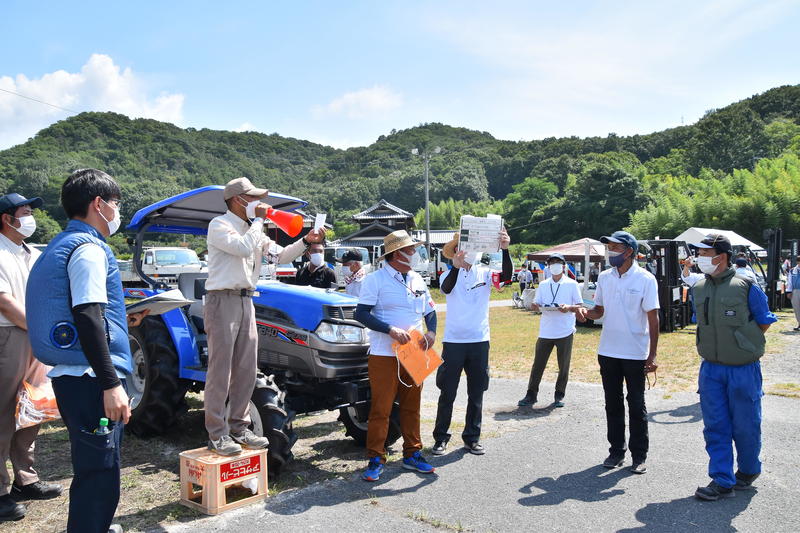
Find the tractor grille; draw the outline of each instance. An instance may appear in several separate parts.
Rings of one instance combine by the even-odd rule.
[[[326,318],[337,320],[355,320],[355,306],[326,306],[325,309]]]

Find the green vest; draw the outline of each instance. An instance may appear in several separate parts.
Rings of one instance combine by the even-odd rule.
[[[698,352],[705,360],[724,365],[738,366],[755,362],[763,355],[765,347],[765,337],[759,326],[751,316],[748,303],[748,298],[751,284],[749,280],[736,276],[734,268],[730,268],[718,277],[706,277],[695,284],[693,288],[697,320],[696,344]]]

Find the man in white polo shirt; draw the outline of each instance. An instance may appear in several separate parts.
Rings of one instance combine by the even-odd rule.
[[[361,475],[364,481],[377,481],[383,473],[386,460],[385,442],[388,434],[389,419],[396,397],[399,402],[400,425],[403,438],[403,468],[426,474],[433,473],[434,469],[421,454],[422,444],[420,432],[420,406],[422,385],[416,386],[407,371],[402,368],[393,348],[393,343],[405,344],[410,342],[412,329],[423,331],[423,322],[427,331],[419,343],[425,347],[432,346],[435,340],[437,323],[435,305],[421,276],[412,269],[418,256],[415,252],[420,243],[413,240],[404,229],[388,234],[384,239],[384,267],[366,276],[361,287],[355,318],[369,329],[370,343],[368,364],[371,398],[367,437],[368,467]]]
[[[484,449],[480,441],[483,395],[489,385],[489,303],[492,286],[492,270],[480,264],[480,253],[475,257],[467,257],[464,251],[456,252],[458,241],[457,236],[443,247],[442,255],[452,261],[454,267],[440,276],[440,286],[447,300],[447,318],[443,340],[442,365],[437,369],[436,383],[440,391],[436,420],[433,435],[435,442],[432,452],[435,456],[444,454],[450,437],[449,428],[451,423],[453,404],[455,400],[462,372],[466,374],[468,396],[465,425],[461,435],[466,450],[475,455],[484,455]],[[502,251],[502,280],[510,280],[513,272],[513,265],[508,249],[511,240],[504,228],[500,234],[500,247]]]
[[[566,261],[562,254],[554,253],[549,256],[547,263],[551,276],[540,284],[536,292],[533,303],[533,310],[542,312],[538,337],[526,396],[518,402],[518,406],[523,407],[536,404],[540,383],[549,358],[555,346],[557,352],[557,358],[559,371],[555,388],[554,407],[562,407],[568,380],[573,338],[575,330],[575,314],[581,306],[583,301],[577,282],[565,275]]]
[[[603,271],[598,278],[594,309],[578,311],[578,320],[604,318],[598,353],[598,357],[605,396],[605,406],[607,418],[607,437],[610,444],[609,455],[602,464],[608,469],[622,466],[626,452],[625,433],[625,409],[623,391],[623,380],[627,389],[630,432],[629,446],[632,457],[632,472],[643,475],[646,471],[646,460],[649,446],[647,412],[645,402],[645,387],[646,373],[655,371],[659,324],[657,283],[653,275],[636,264],[638,244],[634,236],[627,232],[619,231],[600,239],[607,246],[609,261],[614,268]]]

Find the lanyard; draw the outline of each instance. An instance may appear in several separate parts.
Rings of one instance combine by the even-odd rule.
[[[557,295],[560,289],[561,285],[561,283],[552,282],[550,285],[551,294],[552,298],[551,305],[555,304]],[[557,288],[554,293],[553,291],[553,283],[557,284]]]

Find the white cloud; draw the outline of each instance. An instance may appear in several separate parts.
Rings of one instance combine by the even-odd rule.
[[[244,122],[239,126],[232,131],[237,132],[255,132],[259,130],[252,124],[253,123],[248,122]]]
[[[376,85],[372,87],[346,93],[334,99],[324,106],[316,106],[311,110],[315,118],[321,118],[335,116],[343,116],[350,119],[357,119],[370,118],[401,107],[403,103],[402,95],[385,86]]]
[[[89,111],[114,111],[134,118],[143,117],[180,124],[183,117],[184,94],[164,93],[154,96],[148,95],[146,84],[129,68],[122,69],[107,55],[93,54],[79,72],[71,73],[61,70],[46,74],[36,80],[19,73],[13,78],[9,76],[0,76],[0,88],[76,112]],[[0,149],[23,142],[45,127],[74,113],[0,91]]]

